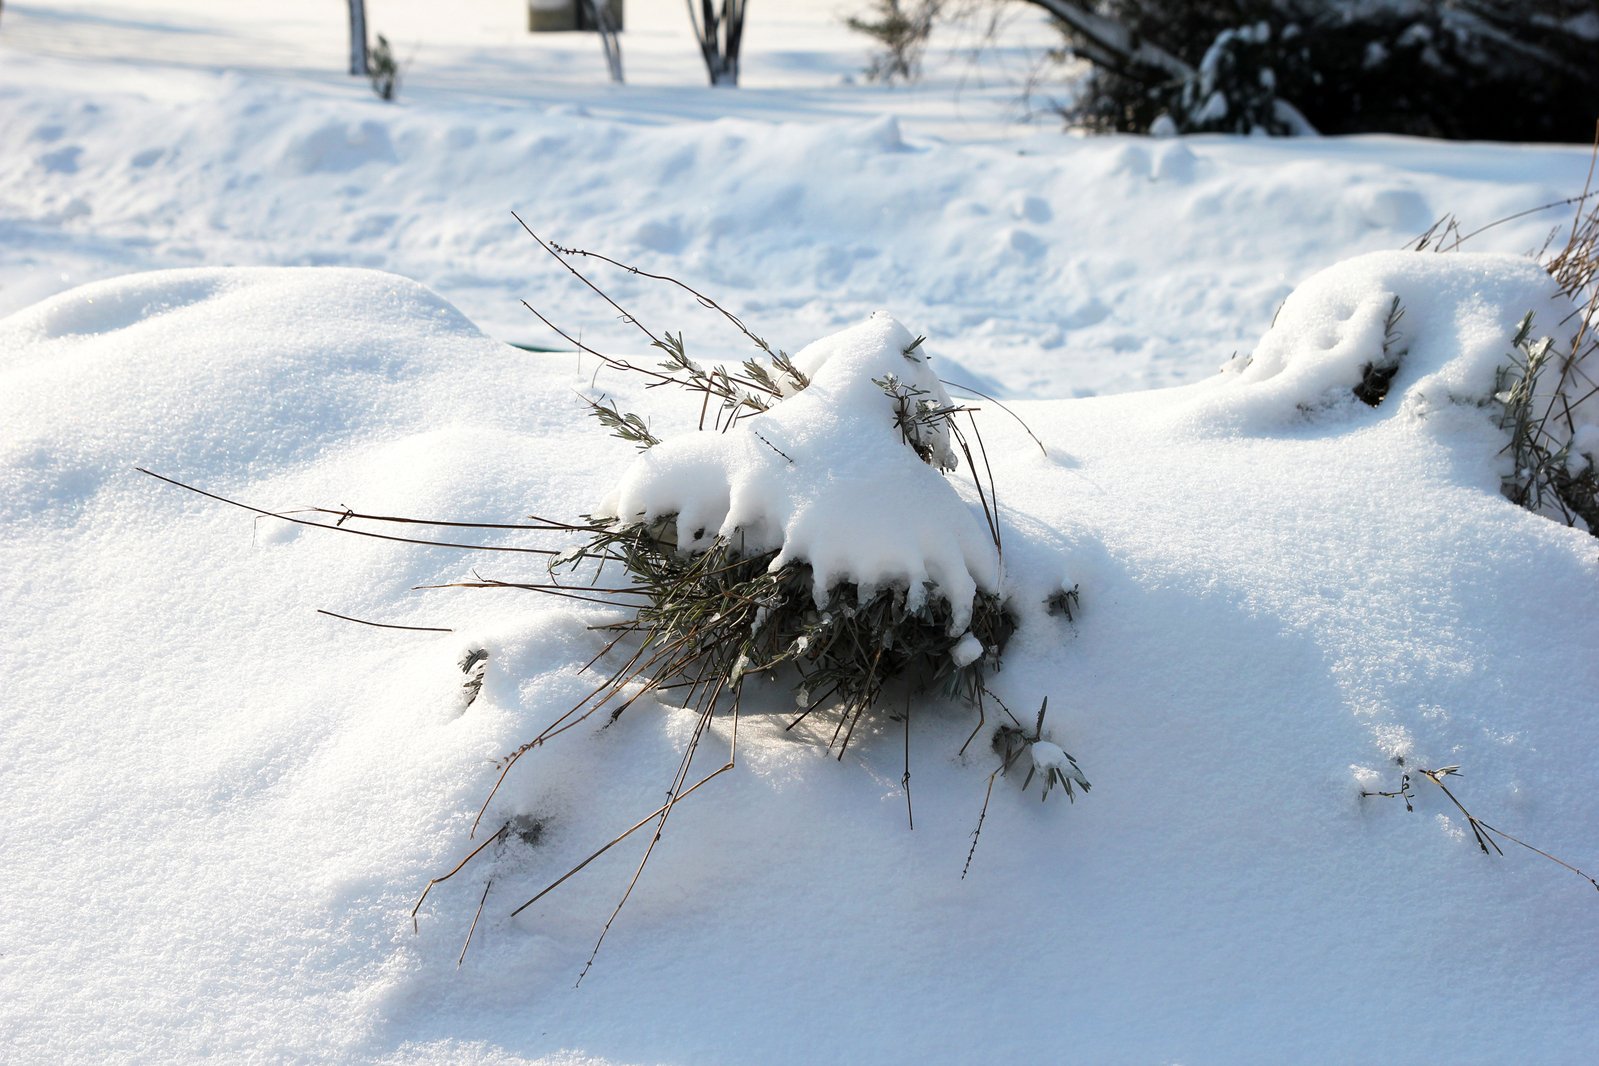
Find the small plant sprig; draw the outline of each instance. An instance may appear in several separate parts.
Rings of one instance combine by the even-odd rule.
[[[603,396],[600,400],[591,400],[585,397],[584,402],[588,404],[590,414],[616,437],[634,444],[642,451],[660,443],[660,439],[651,432],[645,420],[636,414],[620,412],[614,402]]]
[[[1408,353],[1408,349],[1401,347],[1402,338],[1398,326],[1405,313],[1399,297],[1395,295],[1385,316],[1383,337],[1380,355],[1362,367],[1362,380],[1352,389],[1356,398],[1371,407],[1378,407],[1386,397],[1393,379],[1399,368],[1401,362]]]
[[[1025,755],[1033,756],[1022,787],[1024,791],[1031,785],[1035,773],[1041,769],[1045,771],[1045,780],[1041,799],[1046,800],[1054,787],[1061,786],[1068,800],[1074,802],[1073,781],[1086,793],[1091,787],[1071,755],[1052,742],[1043,739],[1043,725],[1048,703],[1047,695],[1043,700],[1032,731],[1028,732],[1020,724],[999,726],[993,739],[993,748],[1001,757],[1001,764],[996,773],[1005,774]]]
[[[714,427],[725,431],[745,417],[766,411],[786,394],[771,370],[753,358],[741,363],[742,373],[731,371],[721,364],[708,370],[687,355],[681,332],[676,337],[667,331],[653,346],[665,352],[667,357],[660,365],[667,373],[667,379],[653,382],[651,388],[670,382],[688,390],[705,394],[707,401],[714,398],[719,404],[714,420]],[[806,387],[809,383],[783,352],[783,361],[772,366],[790,386],[790,393]]]
[[[961,877],[967,877],[978,844],[996,779],[1005,775],[1025,756],[1030,756],[1028,772],[1021,788],[1026,792],[1038,770],[1045,772],[1041,801],[1046,801],[1053,788],[1061,787],[1069,802],[1075,802],[1074,784],[1086,794],[1092,786],[1080,769],[1074,757],[1056,744],[1043,738],[1043,726],[1049,700],[1047,695],[1042,702],[1031,733],[1006,709],[1014,724],[1003,724],[996,730],[992,742],[993,749],[1001,758],[1000,764],[989,776],[977,824],[972,834],[972,841]]]
[[[902,439],[927,465],[942,466],[950,461],[939,446],[947,437],[955,415],[972,409],[959,404],[942,404],[928,397],[927,390],[910,385],[891,374],[872,382],[893,401],[893,419]]]
[[[1580,518],[1594,536],[1599,536],[1599,473],[1587,456],[1572,455],[1572,438],[1566,433],[1555,433],[1550,424],[1556,400],[1538,410],[1539,384],[1554,358],[1552,337],[1533,338],[1532,313],[1522,318],[1512,343],[1509,365],[1498,370],[1494,398],[1501,406],[1499,425],[1511,438],[1504,450],[1511,460],[1511,471],[1503,477],[1503,494],[1514,503],[1536,512],[1557,515],[1569,525]]]
[[[1081,610],[1079,585],[1073,584],[1069,589],[1062,587],[1045,599],[1046,610],[1050,615],[1064,616],[1068,623],[1075,622],[1076,616]]]
[[[1520,846],[1580,876],[1599,891],[1599,880],[1573,865],[1477,818],[1463,804],[1445,782],[1446,778],[1462,776],[1460,765],[1449,765],[1434,769],[1416,768],[1416,773],[1434,783],[1466,820],[1478,847],[1484,855],[1505,855],[1498,841],[1503,840]],[[1411,772],[1407,769],[1402,773],[1399,788],[1387,791],[1361,790],[1361,798],[1398,798],[1402,800],[1408,813],[1415,811]],[[1401,759],[1397,761],[1402,768],[1405,762]]]

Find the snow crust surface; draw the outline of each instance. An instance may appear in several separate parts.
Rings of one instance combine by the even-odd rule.
[[[916,830],[905,828],[898,731],[859,736],[842,765],[824,756],[825,732],[785,731],[784,694],[746,716],[734,770],[686,800],[586,981],[571,985],[638,854],[619,847],[514,921],[507,912],[654,806],[693,726],[692,713],[641,701],[609,729],[577,730],[520,762],[484,819],[515,830],[431,895],[413,935],[409,912],[423,884],[456,864],[500,756],[583,696],[606,609],[479,591],[408,592],[471,574],[536,576],[543,564],[336,535],[233,511],[131,472],[143,463],[274,509],[308,506],[493,520],[579,512],[595,485],[626,470],[632,452],[585,420],[571,388],[589,388],[594,368],[494,343],[424,288],[387,274],[321,270],[185,271],[96,284],[0,321],[0,416],[6,421],[3,621],[11,711],[1,732],[3,845],[16,889],[5,915],[4,1027],[24,1059],[255,1057],[401,1061],[813,1061],[818,1054],[914,1061],[1048,1057],[1066,1040],[1095,1057],[1202,1061],[1379,1056],[1400,1039],[1458,1055],[1579,1057],[1594,1037],[1592,887],[1525,850],[1485,859],[1438,788],[1418,778],[1415,813],[1358,791],[1397,788],[1400,766],[1463,765],[1455,790],[1478,816],[1577,863],[1592,866],[1592,594],[1599,567],[1590,538],[1515,508],[1497,495],[1499,430],[1475,403],[1410,403],[1429,380],[1476,382],[1471,366],[1426,360],[1452,323],[1503,320],[1548,293],[1536,271],[1497,257],[1358,259],[1311,282],[1259,350],[1292,353],[1279,374],[1120,397],[1016,405],[1050,450],[1047,459],[1004,417],[981,415],[1007,514],[1007,591],[1022,618],[995,690],[1018,710],[1049,694],[1046,746],[1071,749],[1095,789],[1069,807],[997,784],[969,877],[959,877],[992,757],[954,755],[972,723],[955,708],[919,707],[910,739]],[[1380,407],[1325,403],[1326,362],[1347,369],[1349,355],[1307,326],[1391,290],[1407,301],[1414,375]],[[699,405],[615,379],[602,384],[691,434]],[[313,606],[385,622],[452,627],[448,634],[377,631],[312,615]],[[491,653],[482,693],[467,707],[457,662],[473,646]],[[1043,600],[1068,578],[1082,589],[1075,625],[1045,612]],[[992,1027],[994,1011],[1049,1012],[1051,1027]],[[1290,371],[1304,375],[1303,412],[1278,391]],[[483,892],[486,906],[464,964],[454,962]],[[791,1011],[832,1021],[798,1035]]]
[[[8,1061],[653,1062],[1379,1062],[1395,1060],[1587,1062],[1599,1037],[1599,932],[1592,886],[1522,847],[1489,859],[1436,783],[1412,773],[1413,805],[1358,794],[1398,789],[1404,770],[1460,765],[1449,788],[1477,817],[1590,871],[1597,867],[1595,541],[1505,502],[1491,379],[1523,314],[1560,321],[1541,273],[1510,256],[1388,254],[1448,209],[1473,226],[1580,191],[1588,148],[1431,144],[1388,137],[1267,143],[1220,138],[1078,140],[1019,124],[1003,74],[1029,61],[1012,38],[972,69],[952,42],[932,50],[926,87],[891,91],[843,82],[865,59],[819,1],[752,10],[744,88],[712,94],[673,5],[628,5],[629,87],[608,90],[592,40],[528,41],[516,5],[372,0],[368,13],[412,61],[395,108],[344,76],[341,5],[64,0],[6,5],[0,33],[0,738],[0,1056]],[[578,395],[646,413],[668,441],[693,439],[700,403],[597,368],[574,351],[520,352],[491,337],[543,342],[515,301],[523,295],[594,345],[643,362],[634,328],[591,302],[505,216],[507,205],[554,235],[691,279],[791,351],[886,308],[920,332],[940,374],[1003,395],[1048,451],[989,402],[977,416],[999,490],[1006,594],[1021,621],[993,686],[1025,724],[1049,696],[1042,758],[1070,751],[1094,789],[1070,805],[997,781],[968,876],[960,877],[995,763],[966,710],[918,700],[906,720],[861,727],[842,763],[823,754],[832,723],[800,723],[784,691],[747,701],[733,769],[683,801],[582,987],[572,986],[646,845],[638,834],[513,920],[512,910],[658,805],[696,725],[693,713],[644,698],[610,727],[573,729],[519,762],[469,837],[500,760],[586,695],[610,609],[511,590],[413,589],[482,577],[542,581],[547,555],[469,552],[327,532],[230,508],[135,473],[136,464],[257,505],[503,523],[584,514],[637,458],[586,418]],[[700,311],[649,280],[619,273],[606,286],[627,310],[665,329]],[[1375,409],[1349,395],[1365,364],[1382,356],[1395,297],[1398,371]],[[1486,230],[1470,246],[1516,254],[1543,243],[1547,213]],[[790,466],[758,441],[696,492]],[[453,529],[445,539],[558,551],[558,535]],[[746,354],[737,331],[692,318],[694,355]],[[960,534],[936,546],[949,573],[990,580]],[[421,889],[504,825],[501,836],[410,916]],[[718,719],[694,769],[721,765],[733,739]],[[475,700],[458,664],[478,648],[490,654]],[[954,471],[968,527],[982,528],[966,469]],[[316,611],[450,632],[373,630]],[[1045,605],[1075,586],[1072,622]]]

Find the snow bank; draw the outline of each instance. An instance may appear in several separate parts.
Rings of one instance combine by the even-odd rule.
[[[508,912],[657,805],[695,725],[693,713],[643,700],[611,728],[568,732],[520,761],[484,821],[513,830],[430,896],[414,934],[409,911],[425,882],[455,865],[499,758],[584,696],[606,609],[509,593],[409,590],[469,576],[538,576],[543,562],[386,543],[255,519],[131,473],[135,461],[272,508],[316,505],[497,522],[580,512],[633,461],[629,447],[602,436],[572,394],[594,375],[570,355],[527,355],[486,339],[432,293],[391,275],[352,271],[201,271],[139,277],[78,290],[0,322],[1,635],[9,712],[0,722],[0,839],[13,889],[1,917],[0,1022],[23,1058],[575,1061],[1049,1060],[1064,1046],[1105,1061],[1375,1060],[1418,1045],[1443,1058],[1580,1060],[1599,1036],[1593,887],[1527,850],[1487,859],[1437,786],[1417,778],[1414,814],[1359,790],[1397,787],[1402,767],[1462,766],[1452,791],[1487,821],[1591,871],[1599,802],[1592,788],[1596,557],[1591,537],[1514,508],[1497,493],[1499,429],[1472,397],[1524,305],[1548,292],[1531,269],[1508,260],[1418,256],[1347,263],[1296,294],[1248,367],[1181,390],[1016,406],[1050,450],[1045,458],[1007,418],[980,415],[1006,515],[1006,586],[1022,617],[995,689],[1023,717],[1050,696],[1042,759],[1070,750],[1095,789],[1072,806],[996,785],[969,877],[959,878],[995,757],[980,743],[952,758],[973,723],[955,708],[917,704],[908,723],[858,733],[842,765],[821,755],[830,725],[786,731],[788,699],[747,697],[735,768],[683,802],[582,988],[571,986],[646,842],[617,847],[513,921]],[[1402,297],[1407,354],[1382,405],[1329,400],[1380,347],[1389,293]],[[604,373],[597,382],[627,410],[653,405],[663,437],[693,427],[699,404]],[[821,387],[898,336],[878,321],[816,371]],[[482,692],[468,707],[458,662],[469,647],[490,653]],[[386,632],[315,616],[314,607],[453,633]],[[1043,608],[1065,575],[1082,588],[1075,624]],[[706,741],[719,761],[731,737],[719,721]],[[917,828],[905,828],[907,759]],[[455,963],[485,892],[471,952]]]

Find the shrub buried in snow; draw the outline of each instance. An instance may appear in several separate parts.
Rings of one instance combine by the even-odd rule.
[[[1013,626],[999,596],[1001,562],[995,528],[985,528],[941,472],[957,468],[958,412],[911,333],[886,315],[810,345],[795,356],[772,404],[751,403],[723,429],[650,444],[597,509],[595,538],[559,562],[618,562],[635,577],[645,605],[616,629],[640,634],[651,655],[626,677],[653,687],[684,682],[736,691],[746,673],[791,668],[801,716],[826,705],[837,708],[840,755],[855,725],[891,682],[940,683],[946,692],[976,699]],[[605,422],[616,427],[615,412],[597,408]]]
[[[629,618],[601,627],[617,634],[594,661],[634,638],[623,664],[578,704],[507,758],[478,818],[520,756],[613,703],[612,722],[642,695],[669,691],[698,717],[663,805],[513,911],[523,911],[633,832],[654,821],[655,833],[591,953],[585,974],[638,879],[676,802],[733,765],[743,687],[747,675],[788,672],[794,680],[799,722],[821,707],[838,711],[830,745],[841,757],[859,723],[893,684],[909,689],[934,685],[977,704],[979,717],[966,744],[983,728],[984,680],[1016,625],[1001,601],[1001,538],[995,510],[973,470],[988,529],[942,474],[957,467],[956,446],[972,466],[972,454],[953,419],[966,410],[953,402],[913,336],[892,318],[877,314],[861,325],[816,342],[791,358],[771,351],[772,369],[750,360],[739,374],[702,368],[686,355],[680,337],[655,342],[669,357],[656,377],[720,399],[713,428],[662,442],[638,416],[596,403],[591,412],[617,435],[645,449],[588,521],[589,540],[556,556],[550,567],[620,564],[633,584],[610,590],[630,604]],[[1003,763],[988,780],[1010,768],[1019,752],[1039,744],[1046,796],[1054,786],[1090,788],[1069,754],[1042,739],[1042,710],[1035,733],[1003,732]],[[727,762],[691,784],[689,769],[717,710],[731,711],[731,749]]]

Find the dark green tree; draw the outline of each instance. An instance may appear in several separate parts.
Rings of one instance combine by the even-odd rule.
[[[1299,115],[1323,133],[1391,132],[1453,138],[1588,142],[1599,114],[1599,0],[1076,0],[1026,0],[1052,14],[1065,39],[1064,51],[1092,64],[1084,90],[1066,112],[1071,122],[1103,131],[1146,131],[1163,114],[1182,131],[1291,132]]]

